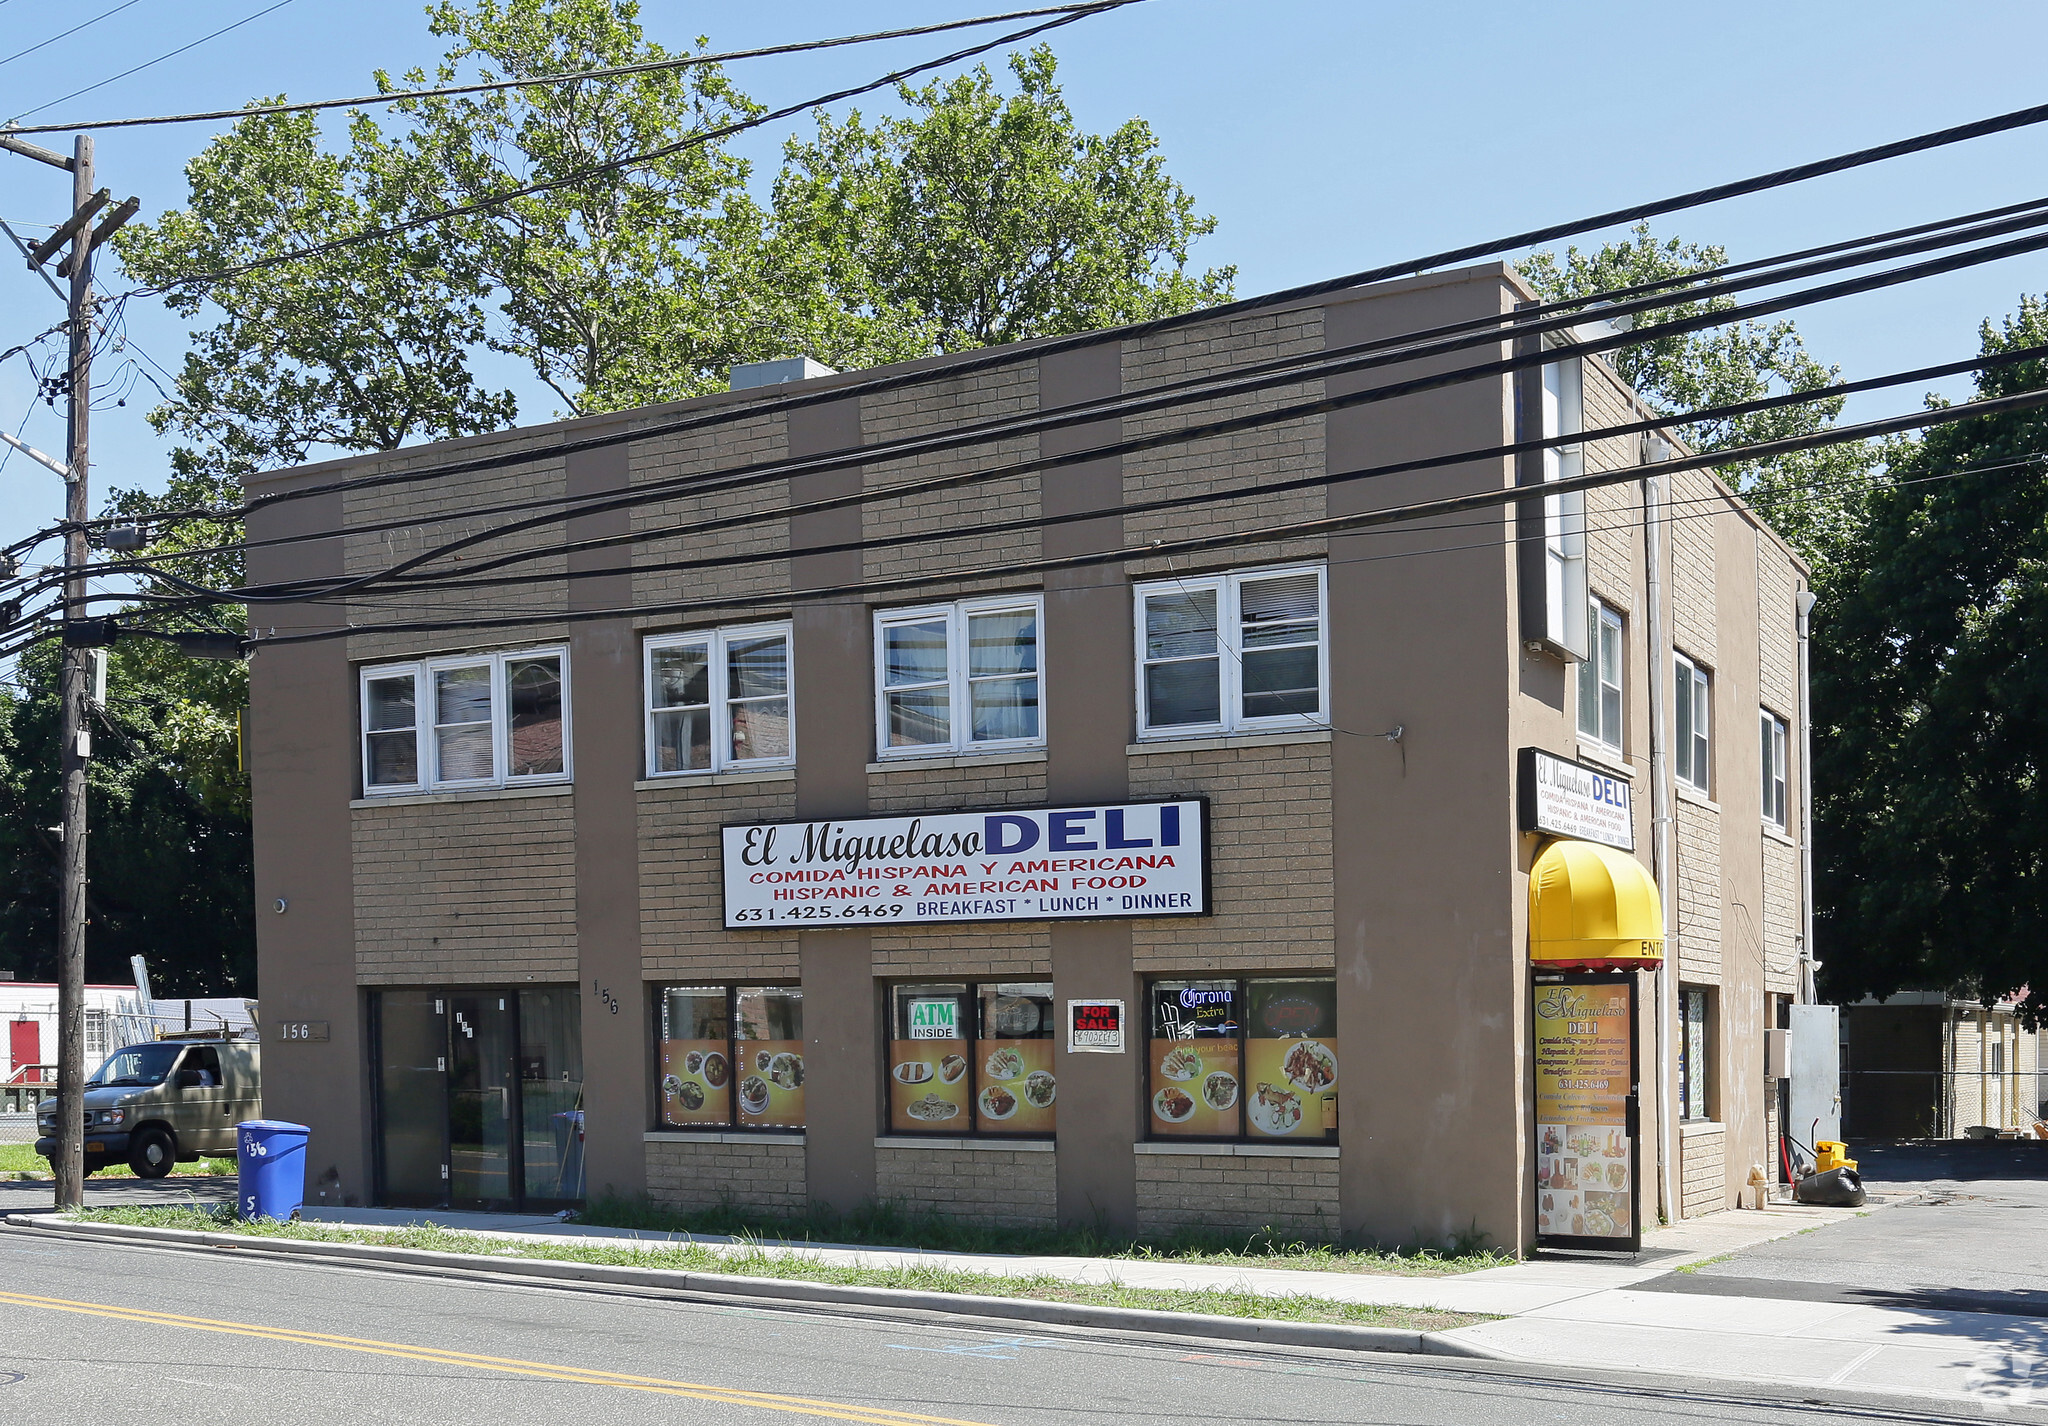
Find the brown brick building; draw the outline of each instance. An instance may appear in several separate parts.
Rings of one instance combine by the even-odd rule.
[[[1532,299],[1509,268],[1491,265],[965,370],[963,358],[838,375],[265,475],[250,493],[305,492],[251,518],[253,580],[359,575],[516,516],[493,509],[575,496],[576,514],[464,549],[455,585],[265,609],[259,635],[350,629],[349,637],[261,647],[253,667],[252,736],[270,1109],[314,1126],[312,1198],[346,1202],[552,1204],[611,1193],[686,1207],[897,1204],[1012,1224],[1095,1223],[1148,1234],[1199,1226],[1418,1242],[1471,1230],[1522,1248],[1569,1169],[1539,1119],[1529,951],[1530,871],[1549,842],[1517,821],[1518,756],[1537,747],[1597,775],[1650,863],[1650,679],[1673,691],[1673,961],[1664,993],[1640,972],[1641,1156],[1605,1199],[1615,1220],[1655,1221],[1665,1141],[1685,1214],[1722,1208],[1770,1150],[1761,1032],[1796,988],[1801,903],[1796,559],[1709,473],[1677,473],[1662,541],[1665,647],[1651,647],[1639,482],[1428,521],[1154,555],[1133,550],[1639,463],[1635,436],[1328,484],[1329,474],[1627,423],[1645,414],[1602,361],[1562,344],[1526,371],[935,490],[934,481],[1309,402],[1517,350],[1508,344],[919,453],[892,444],[1511,311]],[[734,883],[726,829],[769,826],[899,841],[888,904],[859,902],[861,863],[818,861],[820,883]],[[1168,848],[1195,915],[1070,909],[1120,876],[1161,877]],[[1088,853],[1089,865],[913,854],[939,825]],[[1123,1002],[1121,1053],[1069,1045],[1074,1001]],[[867,447],[893,451],[718,490],[692,488],[737,470]],[[1144,504],[1229,489],[1241,497],[1147,511]]]

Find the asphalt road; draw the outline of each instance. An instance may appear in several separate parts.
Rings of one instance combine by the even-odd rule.
[[[893,1316],[752,1307],[389,1273],[217,1252],[205,1254],[58,1239],[33,1230],[0,1229],[0,1422],[49,1424],[191,1415],[231,1422],[431,1423],[435,1426],[597,1420],[607,1425],[847,1420],[893,1426],[1170,1426],[1200,1423],[1572,1423],[1576,1426],[1680,1420],[1830,1423],[1872,1420],[1963,1420],[1909,1401],[1846,1400],[1824,1408],[1694,1381],[1569,1376],[1499,1364],[1120,1339],[1093,1333],[970,1326]],[[2048,1422],[2048,1412],[2017,1410],[2005,1420]]]
[[[1925,1141],[1853,1148],[1868,1190],[1877,1195],[1913,1195],[1913,1200],[1821,1230],[1779,1239],[1648,1285],[1651,1289],[1859,1303],[1878,1306],[1984,1311],[2048,1318],[2048,1141]]]

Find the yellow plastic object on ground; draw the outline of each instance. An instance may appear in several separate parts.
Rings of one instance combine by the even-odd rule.
[[[1847,1156],[1847,1145],[1843,1141],[1818,1141],[1816,1146],[1818,1157],[1815,1168],[1815,1173],[1826,1173],[1838,1168],[1857,1169],[1857,1161]]]

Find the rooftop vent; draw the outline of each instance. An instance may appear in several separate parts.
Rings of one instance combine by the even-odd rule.
[[[795,356],[733,366],[729,374],[729,389],[734,391],[780,384],[836,374],[835,370],[822,364],[807,356]]]

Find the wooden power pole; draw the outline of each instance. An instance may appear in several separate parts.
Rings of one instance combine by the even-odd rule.
[[[60,898],[58,1148],[55,1170],[57,1207],[82,1207],[84,1178],[84,1009],[87,866],[87,777],[91,734],[87,719],[90,652],[67,639],[61,652],[62,862]],[[73,237],[70,256],[69,333],[64,619],[68,627],[85,617],[89,552],[85,523],[91,515],[88,498],[90,382],[93,337],[91,231],[89,217]],[[83,135],[75,137],[72,164],[74,218],[94,199],[94,140]]]
[[[52,235],[27,253],[30,268],[37,271],[68,242],[70,252],[56,271],[69,279],[68,320],[66,499],[64,550],[63,644],[60,676],[62,833],[59,932],[59,1052],[57,1152],[54,1162],[57,1207],[82,1206],[84,1175],[84,991],[87,873],[87,772],[91,752],[87,705],[91,687],[89,646],[108,641],[86,621],[88,564],[90,384],[94,329],[92,252],[138,210],[132,196],[94,226],[110,195],[94,188],[94,140],[78,135],[70,158],[0,131],[0,148],[71,172],[72,214]]]

